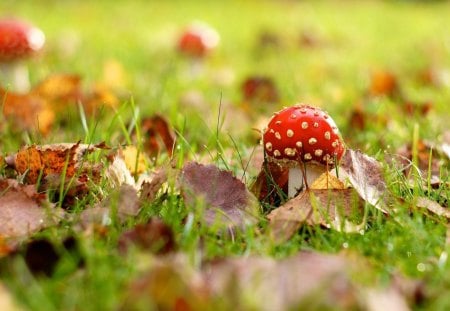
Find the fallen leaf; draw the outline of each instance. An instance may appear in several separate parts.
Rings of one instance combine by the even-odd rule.
[[[242,84],[241,88],[243,96],[243,100],[246,102],[257,103],[271,103],[273,104],[279,102],[279,97],[277,89],[273,81],[270,77],[264,76],[251,76],[245,80]],[[249,112],[254,112],[251,108]],[[257,106],[252,108],[258,108]]]
[[[55,209],[52,204],[47,201],[43,196],[35,192],[35,187],[20,185],[14,180],[6,179],[1,179],[0,184],[0,238],[7,240],[17,240],[26,238],[39,231],[44,228],[54,225],[62,218],[63,214],[60,209]]]
[[[416,207],[420,208],[425,209],[436,215],[446,217],[444,218],[450,219],[450,210],[447,208],[443,207],[439,204],[436,202],[425,197],[418,197],[416,200],[416,204],[415,202]]]
[[[255,197],[248,191],[243,183],[233,176],[230,172],[220,170],[214,165],[204,165],[193,162],[189,162],[183,166],[180,180],[181,184],[181,190],[185,203],[189,208],[198,210],[199,204],[202,200],[205,204],[205,209],[202,213],[203,219],[208,226],[217,225],[225,226],[230,230],[237,228],[242,228],[248,224],[256,223],[259,210],[259,205]]]
[[[145,155],[143,151],[140,152],[135,146],[129,145],[122,149],[119,149],[118,154],[121,158],[122,157],[128,170],[136,175],[138,175],[144,172],[148,169],[148,160]]]
[[[121,310],[136,309],[140,306],[153,306],[158,310],[197,310],[201,311],[214,310],[211,306],[211,301],[209,298],[209,291],[203,281],[201,273],[193,268],[187,261],[186,257],[182,255],[176,255],[171,257],[153,258],[150,268],[140,274],[139,278],[131,283],[128,288],[126,297]]]
[[[440,173],[443,162],[438,148],[436,148],[430,143],[422,140],[418,140],[416,152],[417,152],[417,165],[420,171],[421,176],[425,179],[427,179],[428,173],[430,173],[432,179],[440,180]],[[405,175],[409,177],[411,170],[411,166],[413,163],[413,144],[409,143],[402,146],[395,152],[401,157],[398,157],[398,163],[401,165]],[[430,152],[432,156],[430,159]],[[432,170],[429,172],[429,168]]]
[[[339,172],[339,179],[344,181],[348,180],[353,188],[358,192],[362,199],[384,212],[387,212],[385,201],[386,191],[386,186],[383,175],[381,163],[375,159],[365,154],[360,151],[356,151],[348,148],[344,155],[341,159],[338,172]]]
[[[261,165],[261,170],[251,188],[251,192],[262,202],[275,206],[279,205],[284,199],[283,197],[283,193],[287,193],[288,189],[289,171],[288,169],[279,165],[275,163],[267,161]]]
[[[43,98],[27,94],[17,94],[0,88],[0,101],[2,104],[2,110],[3,116],[17,126],[19,129],[26,130],[38,129],[43,134],[48,134],[55,120],[55,113],[47,101]]]
[[[141,131],[144,138],[144,148],[148,155],[152,157],[157,156],[161,149],[160,144],[161,146],[160,140],[161,141],[170,157],[172,155],[175,142],[175,135],[168,122],[163,116],[159,115],[153,115],[153,116],[145,118],[141,121]]]
[[[372,96],[379,96],[384,95],[394,97],[400,95],[400,91],[398,82],[396,76],[391,72],[384,70],[376,70],[372,72],[370,83],[369,92]]]
[[[88,93],[84,94],[84,95],[81,101],[84,110],[87,115],[95,115],[100,110],[104,108],[108,108],[113,109],[119,106],[119,100],[116,96],[111,89],[104,85],[97,84],[93,86],[92,90]]]
[[[126,252],[132,245],[149,251],[156,254],[166,254],[172,252],[176,249],[176,243],[174,234],[171,228],[161,220],[155,217],[148,220],[148,222],[144,224],[139,224],[121,234],[119,241],[119,250],[122,252]]]
[[[55,112],[60,112],[67,109],[68,104],[74,105],[82,98],[81,77],[77,75],[63,74],[56,74],[48,77],[35,86],[34,86],[29,95],[38,98],[42,98],[47,101]]]
[[[166,169],[161,167],[158,171],[151,175],[150,180],[146,181],[143,182],[141,187],[140,196],[140,201],[143,202],[152,202],[155,198],[159,190],[162,186],[167,180],[168,178],[168,174]]]
[[[346,187],[343,182],[333,175],[332,175],[327,171],[318,177],[313,183],[310,187],[310,189],[315,190],[338,189],[345,189]]]
[[[11,166],[20,174],[26,174],[26,181],[31,184],[36,183],[40,177],[43,178],[52,174],[65,174],[66,178],[71,178],[78,172],[81,167],[83,156],[87,153],[100,148],[102,149],[106,148],[103,143],[95,145],[82,144],[78,143],[66,143],[46,145],[37,145],[25,146],[14,155],[10,156],[6,159],[7,164]]]
[[[106,227],[110,225],[115,221],[123,223],[131,217],[137,216],[141,208],[137,191],[134,186],[127,184],[122,184],[119,188],[112,191],[105,199],[98,203],[93,208],[88,208],[82,211],[79,217],[79,224],[81,228],[88,232],[92,229],[98,229],[102,227]]]
[[[203,269],[207,286],[215,296],[219,297],[224,309],[247,310],[270,310],[337,309],[354,309],[357,305],[356,292],[349,276],[352,270],[352,262],[341,256],[335,255],[329,255],[312,252],[301,252],[293,256],[282,260],[265,257],[254,256],[238,258],[227,258],[206,264]]]
[[[392,287],[382,289],[378,288],[373,288],[366,290],[364,294],[364,298],[366,310],[371,311],[381,311],[390,310],[403,311],[407,311],[411,310],[405,298],[399,291]]]
[[[277,243],[284,242],[293,236],[303,224],[314,225],[320,225],[340,231],[351,233],[360,233],[360,231],[365,229],[364,206],[363,202],[354,189],[340,189],[318,190],[310,189],[301,193],[297,196],[275,209],[267,216],[269,220],[269,231],[273,240]],[[357,223],[354,222],[356,217]]]

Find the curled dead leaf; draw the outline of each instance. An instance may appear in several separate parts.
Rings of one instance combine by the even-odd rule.
[[[359,233],[365,229],[364,208],[364,203],[354,189],[338,189],[318,190],[310,189],[293,198],[274,210],[267,216],[269,220],[269,228],[271,236],[276,243],[284,242],[293,236],[303,224],[314,225],[319,225],[339,231],[350,233]]]
[[[358,192],[362,199],[384,212],[387,212],[385,201],[386,191],[386,186],[383,174],[381,163],[372,157],[365,154],[360,151],[356,151],[348,148],[341,160],[339,168],[339,179],[350,182],[351,186]]]

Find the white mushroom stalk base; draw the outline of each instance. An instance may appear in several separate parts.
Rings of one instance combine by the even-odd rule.
[[[322,174],[326,171],[326,167],[309,163],[308,163],[301,167],[295,167],[289,168],[288,193],[288,198],[292,198],[296,196],[304,187],[308,187],[312,185],[315,180]],[[305,177],[303,172],[305,171]]]
[[[23,63],[19,63],[7,64],[3,64],[0,66],[1,78],[1,83],[2,87],[6,88],[9,90],[20,93],[24,93],[28,92],[30,88],[29,75],[27,66]]]

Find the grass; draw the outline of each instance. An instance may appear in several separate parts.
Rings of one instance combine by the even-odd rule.
[[[114,114],[105,110],[100,118],[85,116],[76,109],[64,113],[66,125],[58,125],[56,130],[44,137],[34,132],[18,135],[8,128],[1,138],[0,148],[3,153],[12,153],[25,143],[75,142],[84,139],[87,143],[105,141],[112,146],[129,143],[127,126],[138,111],[138,119],[156,112],[166,115],[180,137],[178,141],[178,166],[183,165],[185,158],[208,157],[222,167],[230,166],[238,175],[242,173],[238,154],[246,155],[254,144],[253,125],[240,122],[236,128],[228,126],[241,115],[234,113],[241,108],[240,82],[249,74],[271,75],[280,90],[281,102],[278,106],[259,107],[256,115],[302,101],[325,107],[336,121],[349,145],[376,157],[385,165],[389,191],[396,199],[393,204],[399,212],[393,217],[385,217],[371,207],[369,227],[363,235],[340,233],[319,228],[304,227],[288,242],[276,247],[253,229],[239,235],[234,240],[219,238],[204,228],[199,230],[187,225],[184,219],[199,216],[188,214],[178,194],[170,191],[161,199],[144,207],[136,222],[158,215],[174,229],[178,245],[195,263],[200,260],[197,250],[202,245],[204,258],[238,255],[261,254],[280,258],[308,249],[332,253],[347,251],[363,255],[372,263],[374,276],[382,281],[395,272],[426,281],[429,298],[425,307],[441,311],[450,307],[450,265],[446,259],[449,247],[445,240],[446,221],[411,208],[417,196],[438,197],[438,193],[450,194],[445,183],[437,190],[410,188],[400,172],[386,163],[384,156],[419,137],[436,142],[448,126],[450,91],[448,85],[441,88],[418,85],[415,77],[418,71],[430,65],[444,70],[450,68],[448,37],[449,22],[446,13],[450,8],[447,2],[371,1],[315,1],[307,2],[285,1],[69,1],[21,1],[3,0],[0,4],[0,12],[22,17],[39,25],[47,35],[47,50],[40,58],[30,62],[31,79],[35,83],[50,74],[64,72],[81,74],[86,88],[102,78],[105,64],[113,59],[125,69],[122,80],[123,106]],[[76,236],[80,246],[79,254],[65,252],[55,274],[50,278],[32,276],[20,258],[4,269],[2,279],[25,306],[33,310],[116,310],[124,296],[124,286],[139,273],[139,254],[119,255],[116,248],[117,238],[128,226],[112,225],[106,238]],[[404,91],[414,101],[432,100],[434,108],[427,117],[406,117],[393,100],[387,98],[365,99],[364,104],[369,112],[389,119],[389,124],[370,122],[365,131],[356,132],[347,121],[351,110],[364,97],[372,70],[386,68],[397,74]],[[206,73],[197,79],[186,79],[187,63],[172,49],[179,29],[196,18],[211,24],[221,35],[220,48],[205,62]],[[282,47],[263,50],[257,47],[257,38],[264,30],[278,34]],[[300,48],[297,41],[302,30],[309,31],[325,43],[317,48]],[[61,246],[63,237],[73,234],[69,224],[40,233]],[[199,91],[207,108],[180,104],[180,97],[192,90]],[[232,82],[220,81],[220,75],[230,74],[235,78]],[[84,270],[76,270],[80,255],[84,260]],[[448,175],[448,159],[441,174]]]

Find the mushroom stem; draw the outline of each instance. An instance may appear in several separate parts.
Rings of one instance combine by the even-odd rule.
[[[291,198],[295,197],[299,191],[303,188],[304,184],[307,190],[318,177],[326,171],[326,169],[324,166],[318,165],[309,162],[305,164],[304,163],[304,167],[295,167],[289,168],[288,193],[288,197]]]
[[[27,66],[24,63],[18,62],[13,64],[3,64],[0,69],[1,73],[2,73],[2,77],[1,81],[4,86],[11,86],[11,90],[20,93],[24,93],[28,92],[30,88],[29,75]]]

